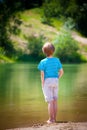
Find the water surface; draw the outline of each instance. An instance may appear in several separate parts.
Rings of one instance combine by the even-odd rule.
[[[47,104],[48,103],[45,103],[41,87],[40,77],[40,73],[37,68],[37,64],[29,63],[25,64],[0,64],[0,129],[8,128],[21,127],[26,127],[33,124],[34,123],[42,123],[48,119]],[[63,65],[64,71],[64,76],[60,79],[59,84],[59,91],[58,106],[58,110],[57,121],[87,121],[87,64],[72,64],[68,65]]]

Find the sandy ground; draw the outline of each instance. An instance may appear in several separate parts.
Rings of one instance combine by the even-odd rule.
[[[10,130],[87,130],[87,122],[79,122],[77,123],[69,122],[67,123],[60,123],[46,124],[35,124],[31,127],[25,128],[21,128],[7,129]]]

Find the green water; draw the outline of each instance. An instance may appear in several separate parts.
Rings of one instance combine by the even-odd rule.
[[[42,123],[48,119],[47,104],[48,103],[45,103],[41,87],[40,77],[40,73],[37,69],[37,63],[33,64],[27,63],[29,64],[0,64],[0,129],[12,128],[17,127],[26,127],[31,125],[35,123]],[[87,64],[80,64],[76,65],[73,64],[69,65],[63,65],[64,71],[64,76],[60,79],[59,84],[59,91],[58,106],[58,110],[57,121],[87,121]]]

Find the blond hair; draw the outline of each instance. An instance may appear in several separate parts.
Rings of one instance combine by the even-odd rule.
[[[49,56],[53,54],[55,50],[55,48],[53,44],[49,42],[47,42],[43,45],[42,49],[43,53],[47,55],[45,56]]]

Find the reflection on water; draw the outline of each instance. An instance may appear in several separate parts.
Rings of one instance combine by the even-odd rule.
[[[59,96],[60,97],[59,104],[60,109],[58,110],[60,110],[59,115],[60,119],[62,120],[63,117],[63,120],[74,121],[87,121],[87,78],[86,80],[87,74],[87,64],[83,64],[79,65],[66,65],[64,66],[65,74],[63,78],[62,80],[61,78],[60,88],[61,86]],[[64,118],[63,116],[64,114]]]
[[[5,128],[22,127],[32,125],[33,123],[44,122],[48,117],[47,109],[47,105],[44,101],[44,98],[42,92],[40,78],[40,73],[37,69],[37,64],[32,64],[28,63],[30,64],[1,64],[0,67],[0,129]],[[62,79],[60,79],[59,91],[58,108],[59,106],[57,120],[60,121],[87,121],[87,64],[81,64],[79,65],[64,65],[64,75]]]

